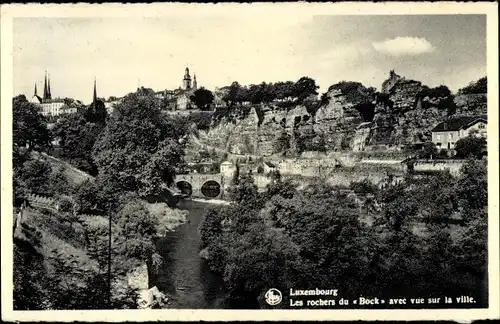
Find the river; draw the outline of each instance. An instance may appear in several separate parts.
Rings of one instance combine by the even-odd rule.
[[[156,245],[158,253],[164,258],[164,264],[158,272],[150,275],[151,284],[167,295],[169,299],[168,308],[189,309],[208,309],[213,308],[220,309],[227,308],[222,277],[210,271],[206,261],[199,256],[200,237],[198,229],[204,210],[210,204],[196,201],[181,200],[177,208],[189,210],[188,222],[180,226],[174,231],[169,233],[163,238],[157,240]]]

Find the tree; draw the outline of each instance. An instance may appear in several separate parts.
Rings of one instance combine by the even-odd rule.
[[[317,90],[320,87],[316,85],[316,84],[315,80],[308,77],[302,77],[295,83],[294,90],[294,97],[296,97],[297,98],[299,103],[301,103],[308,97],[312,95],[314,96],[318,95]]]
[[[485,76],[476,81],[471,83],[465,87],[458,90],[458,94],[460,95],[475,94],[486,94],[487,92],[487,77]]]
[[[279,171],[271,171],[268,175],[271,181],[266,186],[267,193],[266,193],[268,200],[274,196],[278,195],[284,198],[289,199],[293,198],[296,193],[296,188],[295,184],[291,181],[287,179],[288,180],[283,180]]]
[[[98,192],[98,188],[94,180],[86,180],[75,187],[74,191],[73,196],[78,207],[79,212],[85,214],[94,212],[102,202],[99,199]]]
[[[253,104],[257,104],[262,103],[263,97],[262,99],[262,95],[261,86],[259,85],[252,84],[248,87],[247,91],[248,101],[249,101]]]
[[[28,146],[30,150],[35,149],[40,149],[44,150],[50,147],[51,143],[51,139],[50,134],[47,128],[47,123],[45,117],[42,116],[40,108],[36,105],[29,102],[23,94],[14,98],[13,99],[13,145],[24,148]]]
[[[422,145],[422,146],[417,152],[417,154],[418,158],[425,159],[431,159],[437,155],[437,149],[434,143],[430,142],[427,142]]]
[[[257,185],[255,185],[253,177],[249,174],[240,174],[239,173],[234,177],[232,185],[228,190],[228,194],[231,200],[238,203],[246,203],[248,204],[256,202],[259,198]]]
[[[451,92],[448,87],[444,85],[441,85],[432,89],[432,93],[433,97],[440,98],[445,98],[451,95]]]
[[[451,116],[455,114],[457,109],[457,106],[455,102],[453,94],[449,96],[440,100],[438,104],[438,109],[442,110],[446,110],[447,116]]]
[[[462,168],[460,177],[457,184],[457,193],[460,200],[460,204],[464,212],[465,219],[475,219],[486,212],[487,202],[488,204],[487,183],[487,173],[485,161],[470,159]]]
[[[164,182],[168,185],[173,182],[176,167],[182,163],[183,157],[183,148],[179,143],[179,139],[175,129],[171,127],[167,119],[161,115],[156,98],[152,95],[146,95],[130,94],[125,97],[122,103],[116,106],[113,116],[109,120],[103,133],[94,145],[93,156],[100,172],[113,178],[118,187],[125,191],[137,192],[141,195],[158,194]]]
[[[45,195],[52,192],[52,188],[50,186],[50,182],[52,171],[51,165],[47,161],[35,159],[31,159],[23,164],[22,168],[20,172],[20,176],[24,183],[24,187],[28,189],[32,193],[40,195]]]
[[[91,123],[95,123],[103,125],[107,122],[106,121],[108,115],[105,106],[104,102],[101,100],[96,100],[96,102],[91,104],[86,110],[84,114],[84,116],[85,120]]]
[[[236,103],[240,101],[240,96],[241,86],[238,82],[234,81],[228,88],[228,89],[227,93],[223,96],[222,100],[227,103],[226,104],[229,108],[233,108]]]
[[[118,233],[116,233],[118,249],[120,254],[135,258],[142,261],[148,261],[155,250],[153,240],[153,238],[156,234],[156,229],[158,225],[158,221],[145,207],[141,201],[133,200],[123,206],[116,215],[116,224],[118,229]]]
[[[213,207],[208,207],[204,212],[200,224],[199,228],[200,236],[202,244],[202,248],[207,246],[214,242],[222,233],[222,222],[223,218],[219,208]]]
[[[273,85],[273,91],[275,94],[276,99],[282,100],[286,100],[293,99],[294,95],[294,91],[295,83],[291,81],[287,81],[285,82],[278,82]]]
[[[52,131],[53,136],[59,139],[59,143],[61,150],[61,157],[76,167],[93,175],[97,175],[97,167],[92,156],[93,146],[104,129],[104,126],[98,123],[88,122],[81,114],[73,114],[59,119],[56,123]]]
[[[471,156],[475,158],[481,158],[485,154],[486,148],[486,139],[483,137],[479,137],[472,135],[466,137],[459,140],[455,143],[456,156],[458,157],[465,158]]]
[[[273,92],[272,88],[272,84],[268,84],[264,82],[262,82],[259,89],[258,96],[263,103],[268,103],[276,99],[276,96]]]
[[[199,90],[198,88],[190,98],[200,110],[210,110],[210,108],[214,100],[214,96],[212,92],[204,88],[200,88]]]

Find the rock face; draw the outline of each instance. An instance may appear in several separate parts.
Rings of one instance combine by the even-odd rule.
[[[288,109],[279,108],[279,104],[259,105],[250,108],[250,112],[246,117],[230,121],[223,120],[207,132],[200,132],[196,144],[205,148],[214,148],[233,154],[264,156],[285,153],[299,153],[305,150],[318,151],[400,150],[406,144],[425,141],[431,138],[431,129],[450,115],[465,115],[486,114],[487,94],[438,97],[436,98],[422,97],[423,90],[428,88],[417,81],[406,79],[391,71],[388,78],[382,85],[382,92],[376,93],[374,88],[366,88],[357,82],[342,82],[330,87],[315,114],[311,115],[304,106],[298,105]]]

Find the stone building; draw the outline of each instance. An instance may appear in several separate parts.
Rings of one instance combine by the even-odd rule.
[[[32,98],[31,97],[31,102],[39,105],[42,109],[42,115],[47,116],[57,116],[61,114],[66,113],[77,112],[70,109],[63,109],[65,102],[63,98],[58,98],[52,99],[50,83],[50,76],[47,75],[47,72],[45,72],[44,83],[44,88],[43,97],[38,96],[36,83],[35,82],[34,94]]]
[[[188,67],[186,67],[181,88],[175,90],[167,94],[167,100],[169,100],[169,107],[173,110],[182,110],[191,109],[193,106],[191,102],[190,98],[198,88],[197,80],[196,79],[196,75],[194,75],[192,80],[191,77],[190,72]]]

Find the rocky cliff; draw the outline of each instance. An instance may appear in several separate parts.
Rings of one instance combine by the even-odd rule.
[[[293,106],[287,109],[277,103],[256,105],[245,108],[251,112],[238,118],[223,119],[206,132],[201,132],[193,145],[196,150],[209,148],[235,154],[264,156],[300,153],[304,151],[329,151],[398,150],[406,144],[430,140],[431,128],[450,115],[479,114],[486,114],[486,95],[460,95],[456,97],[449,93],[442,94],[429,88],[417,81],[407,79],[391,73],[389,78],[384,84],[384,92],[376,92],[374,88],[367,88],[357,82],[342,82],[330,87],[315,111],[311,113],[302,105]]]

